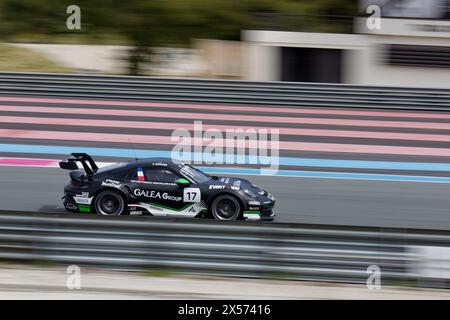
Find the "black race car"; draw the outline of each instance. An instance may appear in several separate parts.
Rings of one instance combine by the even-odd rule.
[[[102,215],[141,215],[164,216],[199,217],[209,217],[219,220],[234,220],[238,219],[253,220],[273,220],[275,214],[273,210],[275,200],[273,196],[244,179],[210,176],[189,165],[174,160],[163,158],[153,158],[134,160],[99,168],[91,157],[84,153],[72,153],[70,157],[60,162],[60,168],[70,170],[70,182],[64,189],[63,204],[68,211],[94,213]],[[83,169],[78,169],[77,162],[82,163]]]

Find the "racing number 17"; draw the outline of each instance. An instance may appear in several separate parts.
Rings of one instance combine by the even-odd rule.
[[[200,189],[198,188],[185,188],[184,190],[183,201],[186,202],[200,202],[201,195],[200,194]]]
[[[188,200],[190,201],[194,200],[197,194],[196,192],[192,191],[193,192],[188,192],[186,193],[187,195]]]

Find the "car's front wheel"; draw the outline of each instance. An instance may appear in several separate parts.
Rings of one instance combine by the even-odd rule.
[[[96,197],[95,202],[95,209],[98,214],[103,215],[113,216],[122,215],[125,210],[125,202],[122,196],[118,193],[111,190],[107,190],[102,192]]]
[[[213,202],[211,207],[211,211],[213,216],[216,220],[221,220],[232,221],[236,220],[239,216],[241,211],[241,206],[238,200],[234,197],[230,195],[223,195],[216,198]]]

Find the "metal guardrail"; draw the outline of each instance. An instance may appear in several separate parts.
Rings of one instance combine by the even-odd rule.
[[[7,212],[3,210],[0,214],[0,259],[15,260],[42,261],[68,264],[89,265],[118,269],[141,270],[159,269],[222,275],[235,275],[253,277],[276,277],[280,278],[365,283],[368,276],[367,267],[374,264],[380,267],[382,283],[403,280],[422,281],[421,276],[409,270],[418,258],[408,246],[450,246],[450,232],[349,227],[237,222],[229,223],[219,223],[215,221],[132,217],[108,217],[83,215]]]
[[[381,87],[338,84],[293,83],[289,82],[253,82],[247,81],[170,78],[83,75],[68,74],[11,73],[5,72],[0,72],[0,94],[7,95],[27,95],[111,99],[124,99],[208,103],[265,105],[288,106],[333,107],[375,108],[400,109],[437,110],[450,110],[450,89],[428,89],[397,87]]]

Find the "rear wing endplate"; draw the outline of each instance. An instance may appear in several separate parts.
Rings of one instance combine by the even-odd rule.
[[[81,163],[86,173],[86,174],[90,175],[98,170],[98,167],[92,158],[92,157],[85,153],[72,153],[71,156],[60,162],[59,161],[59,165],[61,169],[70,170],[77,170],[78,168],[77,162]]]

